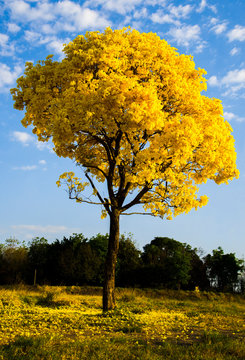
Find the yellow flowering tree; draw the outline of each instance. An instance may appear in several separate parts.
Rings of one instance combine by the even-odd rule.
[[[115,270],[119,240],[119,221],[120,215],[139,213],[169,218],[207,204],[207,196],[197,196],[198,185],[210,179],[219,184],[238,176],[234,143],[229,123],[224,119],[221,101],[201,94],[206,88],[205,70],[195,69],[195,65],[191,56],[181,55],[164,40],[152,33],[140,33],[129,28],[114,31],[108,28],[103,32],[87,32],[85,36],[81,35],[64,47],[65,58],[61,62],[53,61],[51,55],[34,65],[27,62],[25,73],[17,81],[17,88],[11,89],[16,109],[25,110],[25,115],[21,123],[26,127],[32,124],[34,132],[40,141],[52,140],[56,154],[73,160],[84,169],[85,182],[70,172],[62,174],[57,184],[65,183],[68,187],[69,197],[78,201],[102,206],[102,218],[109,214],[110,222],[109,243],[105,269],[105,281],[103,293],[103,307],[104,311],[114,308]],[[98,182],[106,182],[107,197],[102,197],[98,187]],[[93,193],[88,199],[83,192],[86,186],[91,186]],[[135,205],[139,206],[135,212],[128,210]]]

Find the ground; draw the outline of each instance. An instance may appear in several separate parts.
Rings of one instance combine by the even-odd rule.
[[[33,287],[19,286],[17,287],[0,287],[0,360],[23,359],[69,359],[73,360],[88,359],[118,359],[122,360],[135,359],[148,360],[165,359],[208,359],[212,360],[225,359],[245,359],[245,296],[201,292],[197,289],[193,291],[179,291],[142,289],[117,289],[117,310],[102,314],[102,292],[101,288],[79,287],[59,287],[41,286]]]

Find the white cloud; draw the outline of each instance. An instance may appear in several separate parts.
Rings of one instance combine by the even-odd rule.
[[[24,34],[25,40],[27,40],[29,42],[34,43],[39,42],[41,37],[40,33],[34,31],[26,30]]]
[[[10,8],[12,16],[18,18],[19,15],[22,15],[30,11],[30,6],[25,1],[19,0],[9,0],[11,1],[6,1],[6,5]]]
[[[154,23],[164,24],[165,23],[172,23],[176,25],[180,25],[180,24],[179,20],[174,19],[174,17],[173,16],[169,14],[165,14],[162,10],[158,10],[158,11],[152,14],[150,18]]]
[[[210,24],[213,25],[214,25],[218,23],[220,21],[218,19],[213,17],[212,19],[211,17]]]
[[[219,85],[218,84],[218,80],[216,76],[211,76],[208,80],[208,85],[215,86]]]
[[[29,6],[31,5],[22,0],[10,0],[8,4],[8,6],[11,12],[12,18],[13,18],[19,21],[26,21],[30,22],[35,21],[40,21],[42,22],[47,21],[51,21],[55,19],[54,12],[54,5],[51,3],[38,1],[36,6]]]
[[[0,64],[0,92],[10,91],[9,90],[9,88],[14,84],[16,80],[21,74],[23,70],[22,66],[18,65],[15,66],[14,69],[11,69],[8,65],[1,63]]]
[[[156,12],[152,14],[150,18],[153,22],[162,24],[167,23],[171,23],[177,25],[175,26],[180,26],[180,22],[178,19],[182,18],[186,18],[192,10],[192,8],[190,5],[182,6],[183,5],[175,6],[171,5],[168,7],[169,13],[166,13],[166,9],[164,12],[162,9],[158,9]]]
[[[230,55],[233,56],[239,53],[240,51],[240,49],[235,47],[230,51]]]
[[[59,1],[56,5],[56,10],[55,8],[56,14],[60,15],[64,17],[73,18],[77,16],[79,14],[80,16],[82,9],[82,7],[78,4],[72,1],[68,0],[62,0],[64,1]]]
[[[9,39],[8,35],[5,34],[1,34],[0,32],[0,45],[1,47],[6,45]]]
[[[9,5],[13,19],[20,17],[22,21],[26,21],[30,22],[29,30],[28,28],[24,34],[25,39],[34,46],[44,45],[55,54],[62,55],[63,44],[69,42],[70,39],[63,40],[62,37],[58,37],[58,33],[69,32],[80,32],[86,30],[94,30],[103,29],[106,27],[111,25],[111,23],[102,12],[88,8],[84,5],[82,6],[75,2],[68,0],[64,0],[52,3],[48,1],[40,2],[31,5],[21,0],[18,8],[14,7],[16,0],[11,0]],[[21,15],[24,11],[28,11],[28,15]]]
[[[48,49],[56,54],[58,54],[60,55],[60,59],[62,59],[64,56],[63,50],[64,46],[65,43],[69,43],[70,41],[70,39],[62,40],[54,39],[48,43],[47,46]]]
[[[245,117],[240,117],[231,112],[224,112],[224,118],[229,121],[235,120],[235,121],[239,122],[243,122],[245,121]]]
[[[54,151],[53,151],[51,143],[47,142],[44,142],[36,140],[35,143],[36,148],[41,151],[47,150],[51,153],[54,153]]]
[[[212,85],[220,85],[218,84],[230,86],[231,85],[240,85],[245,86],[245,69],[238,69],[230,71],[229,71],[219,82],[216,76],[212,76],[209,80],[209,84]]]
[[[22,145],[27,146],[28,146],[35,141],[33,136],[25,132],[14,131],[12,135],[13,140],[15,140],[21,143]]]
[[[44,44],[60,55],[62,46],[61,41],[57,36],[58,33],[66,31],[67,32],[78,32],[86,30],[94,30],[103,29],[112,24],[105,15],[105,11],[92,10],[84,5],[81,5],[74,1],[67,0],[63,0],[52,2],[48,0],[27,2],[23,0],[10,0],[5,2],[5,6],[10,10],[12,25],[12,30],[14,30],[14,26],[16,22],[30,22],[29,29],[25,31],[25,39],[30,42],[35,46]]]
[[[11,228],[10,232],[15,232],[15,236],[18,238],[22,237],[26,240],[28,239],[32,239],[37,236],[42,236],[46,237],[53,236],[59,236],[59,234],[62,234],[62,236],[66,236],[74,233],[78,233],[82,230],[78,228],[70,228],[66,226],[62,225],[37,225],[25,224],[21,224],[19,225],[12,225]]]
[[[13,167],[13,170],[30,171],[38,169],[37,168],[37,166],[35,165],[26,165],[28,166]]]
[[[199,6],[196,11],[200,13],[204,11],[207,8],[214,12],[215,13],[217,13],[217,10],[215,6],[213,5],[209,5],[207,1],[208,0],[201,0],[201,2]]]
[[[0,33],[0,55],[5,56],[12,56],[14,53],[15,49],[13,44],[9,44],[9,36],[5,34]]]
[[[203,50],[207,45],[208,44],[204,41],[203,41],[198,45],[197,45],[194,51],[196,53],[201,53]]]
[[[65,226],[61,226],[49,225],[44,226],[40,225],[14,225],[11,227],[15,230],[26,231],[32,231],[37,232],[54,234],[57,233],[65,232],[69,230],[70,229]]]
[[[74,21],[76,28],[76,30],[80,31],[86,29],[92,29],[96,30],[102,28],[103,29],[108,26],[111,25],[111,22],[99,14],[99,12],[85,8],[80,11],[80,13],[76,14],[74,17]]]
[[[245,117],[236,117],[235,120],[239,122],[245,122]]]
[[[143,0],[144,5],[149,5],[153,6],[158,5],[164,7],[166,4],[166,0]]]
[[[53,153],[52,147],[51,143],[47,142],[44,142],[36,140],[34,136],[29,134],[30,133],[24,132],[14,131],[11,135],[11,137],[14,141],[18,141],[19,142],[24,146],[34,145],[39,151],[47,150],[52,153]]]
[[[171,36],[174,41],[180,46],[183,46],[188,47],[191,43],[196,42],[198,46],[199,44],[201,39],[200,38],[200,27],[197,25],[192,25],[194,26],[188,25],[183,25],[183,26],[176,28],[172,28],[167,34]]]
[[[234,119],[235,118],[235,114],[230,112],[224,112],[224,118],[229,121]]]
[[[112,11],[124,15],[134,10],[136,6],[141,4],[144,1],[140,0],[95,0],[93,1],[87,1],[84,6],[96,6],[100,5],[106,10]]]
[[[224,118],[229,121],[234,119],[235,118],[235,114],[230,112],[224,112]]]
[[[213,76],[210,78],[208,83],[212,86],[220,86],[227,90],[221,95],[226,96],[231,96],[244,97],[245,95],[245,94],[241,93],[241,90],[245,88],[245,69],[236,69],[228,72],[223,78],[219,79],[218,80],[216,76]]]
[[[136,10],[133,14],[133,16],[135,19],[139,19],[146,18],[148,14],[147,8],[141,8],[140,10]]]
[[[227,23],[226,22],[222,22],[224,23],[217,24],[214,26],[213,26],[211,30],[212,30],[218,35],[222,33],[226,30],[227,26]]]
[[[39,163],[41,165],[46,165],[46,161],[44,160],[40,160]]]
[[[201,2],[198,9],[197,8],[197,12],[201,12],[205,10],[203,9],[205,9],[207,5],[207,1],[205,0],[201,0]]]
[[[37,165],[28,165],[24,166],[18,166],[12,167],[13,170],[30,171],[36,170],[39,166]],[[41,165],[42,170],[47,170],[44,166],[46,165],[46,161],[45,160],[41,160],[37,163],[40,165]],[[25,145],[26,142],[24,138],[26,136],[21,135],[20,138],[23,138],[22,141]],[[28,133],[27,135],[29,135]],[[27,141],[28,143],[28,140]]]
[[[174,16],[178,18],[185,18],[189,15],[192,10],[193,9],[191,5],[187,5],[183,6],[182,5],[176,6],[170,5],[172,6],[169,6],[170,13]]]
[[[235,70],[229,71],[226,76],[223,77],[222,82],[222,83],[227,85],[234,84],[244,84],[245,86],[245,69],[237,69]]]
[[[71,31],[80,31],[86,29],[95,29],[93,30],[103,29],[112,24],[104,15],[104,14],[94,10],[89,9],[88,7],[82,6],[69,0],[64,0],[58,2],[55,6],[54,11],[56,15],[61,17],[61,21],[59,26],[64,26],[64,23],[67,27],[68,25],[67,32],[70,26]]]
[[[71,39],[67,38],[63,40],[61,39],[56,38],[58,37],[54,35],[48,36],[50,35],[42,35],[41,33],[34,31],[26,30],[24,36],[27,41],[34,45],[45,45],[48,50],[55,54],[61,55],[60,56],[60,58],[63,58],[63,50],[62,52],[65,43],[69,43]]]
[[[241,41],[245,41],[245,28],[244,26],[236,25],[235,28],[230,31],[229,31],[227,35],[230,42],[236,40]]]
[[[8,31],[11,33],[15,33],[19,32],[21,28],[17,24],[13,23],[8,23]]]
[[[56,32],[55,26],[46,23],[46,24],[41,25],[41,29],[40,27],[41,33],[46,34],[56,34],[57,30]]]

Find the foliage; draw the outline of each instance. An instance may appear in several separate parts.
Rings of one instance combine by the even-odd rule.
[[[235,163],[234,139],[231,135],[231,126],[224,119],[221,101],[201,94],[206,88],[205,70],[197,69],[191,56],[181,55],[164,40],[152,33],[142,33],[128,28],[114,31],[108,28],[103,33],[95,32],[87,32],[85,36],[81,35],[64,47],[65,57],[61,62],[53,61],[51,55],[34,65],[28,61],[24,75],[17,80],[17,88],[11,90],[16,109],[25,110],[25,115],[21,123],[26,127],[31,125],[40,142],[52,138],[57,156],[68,157],[85,169],[86,183],[71,172],[64,173],[57,183],[59,187],[63,180],[68,187],[69,196],[79,201],[103,205],[102,217],[116,208],[122,214],[135,204],[141,204],[150,214],[171,217],[206,204],[208,199],[204,196],[197,197],[197,185],[211,179],[220,184],[238,176]],[[108,197],[103,199],[95,185],[95,180],[107,183]],[[82,194],[87,185],[92,185],[93,194],[98,200],[93,201]],[[136,196],[126,204],[124,203],[129,192]]]
[[[15,284],[21,282],[25,279],[26,275],[27,267],[27,258],[28,254],[26,245],[23,243],[21,244],[16,238],[10,238],[5,240],[5,244],[2,245],[0,249],[0,284]]]
[[[68,238],[64,237],[62,241],[56,240],[56,242],[50,245],[49,256],[49,262],[48,266],[53,277],[51,277],[51,283],[56,285],[61,284],[72,285],[97,284],[98,280],[97,277],[101,267],[101,260],[97,255],[95,251],[90,245],[87,239],[81,234],[74,234]]]
[[[144,246],[144,251],[142,255],[142,258],[144,265],[142,276],[144,285],[149,287],[156,286],[161,286],[173,288],[180,288],[182,285],[187,284],[190,277],[189,273],[191,269],[191,259],[190,252],[186,250],[186,245],[175,240],[165,237],[156,237],[151,243]]]
[[[116,282],[119,287],[150,287],[193,290],[197,287],[201,290],[218,290],[244,293],[244,261],[236,258],[234,254],[225,254],[221,248],[213,251],[213,255],[207,255],[203,260],[197,249],[192,249],[190,245],[165,237],[157,237],[144,247],[142,252],[138,249],[131,234],[125,235],[120,236],[118,256],[116,268]],[[88,239],[82,234],[74,234],[49,244],[45,238],[34,238],[28,245],[22,244],[17,239],[7,239],[5,243],[0,245],[0,284],[12,284],[20,283],[33,284],[34,276],[36,271],[36,282],[39,286],[43,284],[72,286],[76,285],[101,286],[104,280],[104,268],[108,243],[109,235],[98,234]]]
[[[132,238],[131,234],[128,235],[130,236],[120,235],[119,245],[118,258],[117,262],[116,283],[120,286],[134,286],[138,284],[138,272],[141,267],[141,251],[137,248],[135,243]]]
[[[244,267],[243,261],[236,258],[234,253],[224,254],[223,248],[219,247],[217,250],[213,250],[212,255],[208,254],[205,258],[205,263],[207,267],[208,274],[212,282],[212,286],[216,288],[221,291],[233,291],[238,279],[239,274]]]
[[[189,252],[191,260],[190,259],[190,264],[191,268],[189,274],[189,280],[187,284],[182,286],[183,290],[184,289],[194,290],[197,287],[202,290],[209,289],[210,285],[210,282],[208,277],[206,265],[202,258],[201,259],[202,250],[199,250],[195,248],[193,250],[190,245],[186,245],[185,249],[188,253]]]
[[[37,276],[37,280],[39,284],[44,283],[47,281],[48,277],[47,265],[48,253],[48,242],[44,237],[38,238],[40,237],[37,237],[32,239],[33,240],[29,243],[28,256],[28,265],[29,269],[28,274],[28,278],[27,280],[30,284],[33,279],[33,275],[36,274]]]

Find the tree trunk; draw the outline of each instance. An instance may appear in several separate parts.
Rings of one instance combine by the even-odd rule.
[[[117,255],[119,246],[119,217],[120,215],[118,209],[112,209],[110,216],[110,228],[109,239],[108,250],[106,258],[105,269],[105,276],[103,290],[103,311],[105,312],[111,310],[115,308],[115,271],[117,259]]]

